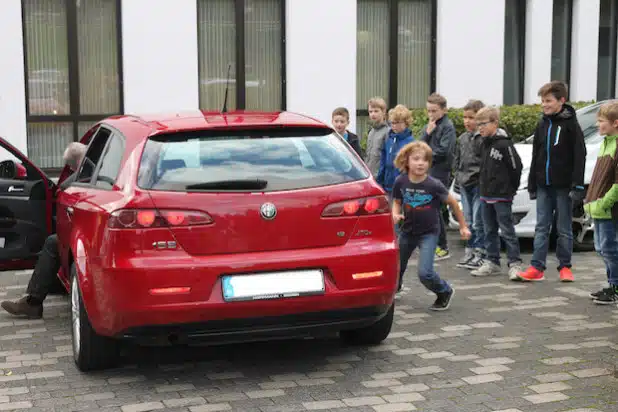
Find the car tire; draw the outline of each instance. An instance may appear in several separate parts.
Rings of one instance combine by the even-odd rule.
[[[387,338],[391,330],[394,317],[394,312],[395,304],[393,303],[385,315],[375,323],[369,326],[363,328],[350,330],[341,331],[340,336],[343,342],[350,345],[375,345],[379,344]]]
[[[89,371],[105,369],[114,366],[119,357],[119,341],[114,339],[98,335],[93,329],[84,306],[76,271],[75,265],[71,266],[71,326],[74,360],[76,365],[79,370],[84,372]]]

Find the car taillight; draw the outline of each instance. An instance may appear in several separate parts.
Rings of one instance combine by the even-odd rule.
[[[116,229],[136,229],[162,227],[178,227],[187,226],[206,225],[210,224],[214,221],[208,214],[199,211],[181,210],[166,210],[144,209],[121,209],[111,213],[108,223],[108,227]]]
[[[356,216],[378,214],[389,212],[390,208],[388,200],[386,196],[375,196],[377,197],[372,197],[348,200],[331,204],[325,207],[322,213],[322,217],[331,217]]]

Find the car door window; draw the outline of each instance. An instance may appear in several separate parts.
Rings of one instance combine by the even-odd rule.
[[[90,183],[95,172],[97,166],[105,148],[108,140],[112,133],[110,130],[104,127],[100,127],[93,139],[88,147],[85,158],[83,161],[78,173],[77,182],[82,183]]]
[[[97,187],[108,189],[113,187],[117,178],[124,152],[124,140],[118,133],[114,133],[110,138],[107,146],[101,160],[100,165],[95,177],[94,182]]]

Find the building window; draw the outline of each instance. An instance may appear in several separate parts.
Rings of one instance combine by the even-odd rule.
[[[78,139],[94,123],[106,117],[123,112],[121,31],[120,0],[23,0],[23,20],[27,101],[27,145],[29,158],[40,167],[53,172],[63,168],[62,155],[67,144]]]
[[[286,105],[285,88],[285,0],[198,0],[199,93],[200,107],[205,110],[222,110],[229,70],[229,88],[227,109],[273,111],[284,110]],[[244,83],[244,87],[236,86]]]
[[[617,46],[618,12],[618,0],[601,0],[600,7],[600,24],[599,31],[598,62],[597,100],[613,99],[616,95],[616,86]]]
[[[526,35],[526,0],[506,0],[505,7],[505,31],[503,99],[505,105],[523,104],[524,98],[525,49]]]
[[[554,0],[553,6],[552,39],[551,74],[551,80],[557,80],[562,81],[569,85],[570,81],[571,47],[573,8],[573,0]]]
[[[436,0],[358,0],[357,13],[357,130],[362,137],[368,130],[368,119],[367,102],[371,97],[382,96],[390,108],[400,103],[412,108],[424,107],[427,96],[435,89],[436,23]]]

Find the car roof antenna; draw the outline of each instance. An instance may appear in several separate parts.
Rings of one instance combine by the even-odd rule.
[[[227,105],[228,98],[229,84],[230,79],[231,63],[228,66],[226,84],[223,107],[221,112],[223,113],[227,113],[228,112]]]

